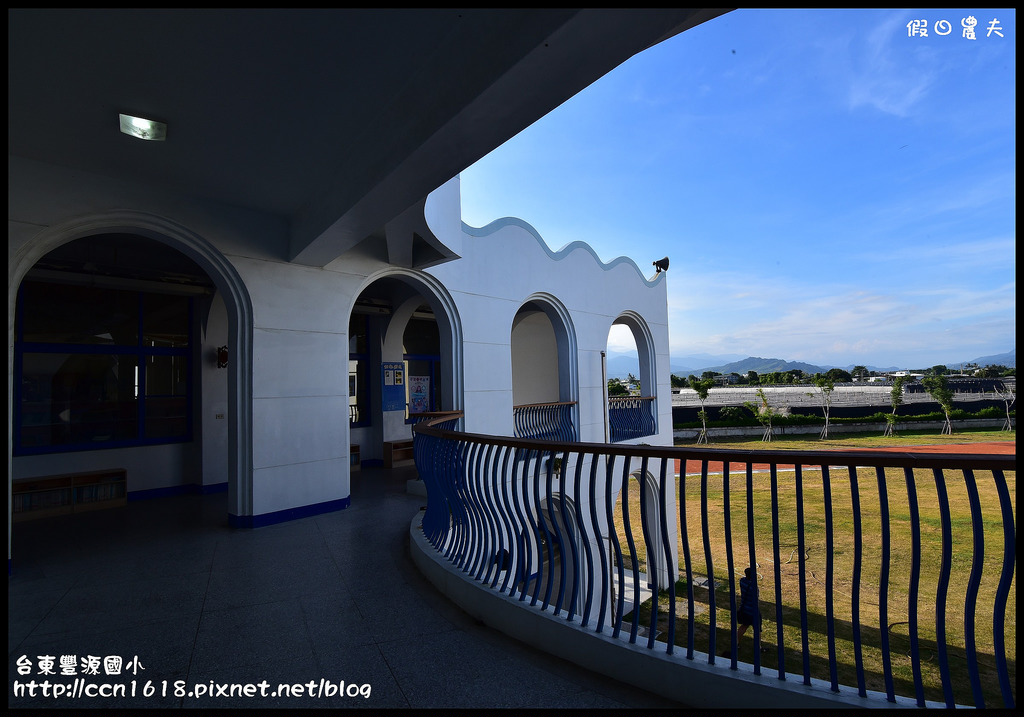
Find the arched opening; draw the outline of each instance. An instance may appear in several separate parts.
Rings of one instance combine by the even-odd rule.
[[[390,467],[401,461],[411,460],[412,425],[421,413],[462,409],[461,330],[454,304],[441,285],[426,274],[404,270],[394,270],[369,279],[356,298],[349,316],[350,443],[353,447],[353,461]]]
[[[251,309],[245,288],[231,266],[208,243],[180,227],[148,215],[127,213],[50,229],[14,254],[9,274],[12,371],[10,415],[10,489],[13,522],[30,519],[37,509],[53,514],[122,503],[126,500],[189,493],[225,493],[229,521],[251,515],[251,420],[250,415]]]
[[[417,309],[407,324],[403,335],[403,361],[406,374],[406,422],[415,422],[417,415],[442,410],[445,379],[440,350],[440,331],[435,317],[428,304],[423,303]]]
[[[607,434],[611,442],[629,441],[657,434],[657,389],[653,340],[650,331],[642,318],[632,312],[625,312],[614,321],[609,331],[607,353],[611,357],[607,364],[607,382],[605,387],[607,406]]]
[[[543,600],[557,609],[578,616],[583,612],[587,584],[586,565],[583,555],[583,534],[577,523],[573,499],[557,491],[548,498],[542,499],[539,509],[538,531],[536,541],[538,551],[535,583],[524,587],[531,594],[536,593]]]
[[[536,295],[522,305],[514,317],[511,332],[511,355],[514,421],[516,437],[569,441],[578,440],[578,399],[576,347],[575,333],[567,311],[552,297]]]
[[[678,559],[677,532],[673,520],[665,521],[665,516],[674,516],[674,474],[666,472],[664,480],[669,481],[663,497],[656,474],[660,474],[662,467],[659,460],[658,465],[646,464],[646,472],[632,469],[619,491],[612,511],[613,531],[609,553],[613,563],[613,612],[617,613],[621,602],[623,617],[636,621],[640,620],[640,607],[651,598],[655,590],[666,590],[678,580]]]

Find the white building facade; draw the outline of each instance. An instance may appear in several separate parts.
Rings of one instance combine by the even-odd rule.
[[[577,441],[605,441],[607,414],[602,359],[613,323],[627,324],[637,340],[643,384],[654,387],[656,430],[642,441],[671,443],[665,276],[647,279],[628,258],[603,263],[587,245],[576,242],[554,252],[524,221],[505,219],[479,230],[461,224],[458,177],[431,194],[411,226],[456,257],[424,269],[407,268],[358,251],[320,269],[283,262],[251,238],[266,229],[244,217],[142,195],[112,180],[68,183],[59,205],[51,201],[63,171],[27,164],[16,168],[21,179],[12,209],[9,275],[13,480],[123,467],[129,498],[228,489],[230,518],[235,525],[254,526],[348,506],[353,461],[380,462],[384,444],[411,438],[411,412],[464,410],[466,431],[512,436],[514,405],[567,403]],[[119,301],[142,302],[141,328],[123,339],[102,314]],[[174,320],[151,314],[163,296],[181,312],[179,338],[165,339]],[[124,206],[131,200],[131,211],[93,211],[100,206]],[[140,261],[130,249],[142,246],[153,262]],[[110,382],[98,393],[81,384]]]
[[[620,440],[671,442],[665,276],[647,277],[627,258],[604,262],[581,242],[554,251],[523,221],[504,219],[477,230],[461,223],[458,172],[635,53],[724,12],[713,8],[608,12],[592,10],[255,11],[9,10],[8,504],[29,480],[123,470],[128,500],[193,491],[226,491],[230,524],[253,527],[348,506],[354,467],[387,459],[388,446],[408,440],[417,411],[462,410],[464,430],[526,436],[515,424],[520,407],[554,403],[573,440],[604,441],[610,434],[602,359],[613,324],[626,325],[636,339],[647,421]],[[119,112],[166,121],[163,141],[146,141],[117,127]],[[154,55],[158,62],[125,61]]]

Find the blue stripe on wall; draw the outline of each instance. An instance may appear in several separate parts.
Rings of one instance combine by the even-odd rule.
[[[256,528],[341,510],[349,507],[351,500],[350,496],[342,499],[252,516],[240,516],[229,514],[229,526],[233,528]]]

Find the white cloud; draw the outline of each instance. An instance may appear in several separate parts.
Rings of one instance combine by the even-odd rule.
[[[510,213],[533,224],[553,249],[573,240],[587,241],[605,261],[626,254],[645,270],[652,259],[668,254],[674,263],[667,279],[672,353],[757,354],[822,363],[887,365],[920,355],[922,365],[1006,351],[1014,342],[1013,65],[1009,46],[922,42],[907,37],[906,24],[918,11],[866,10],[807,11],[739,10],[641,54],[608,76],[609,87],[593,86],[464,174],[463,199],[469,224],[480,224]],[[820,129],[820,151],[809,158],[800,141]],[[632,341],[612,333],[608,345],[611,351],[630,350]]]
[[[631,331],[626,325],[613,325],[610,330],[608,339],[607,350],[616,353],[636,353],[637,349],[635,340]]]
[[[822,363],[846,364],[851,363],[891,364],[909,360],[916,351],[938,362],[951,353],[967,360],[975,355],[1004,351],[1015,344],[1014,308],[1016,286],[1012,283],[980,289],[945,287],[925,291],[905,292],[897,287],[891,292],[857,290],[833,286],[819,292],[810,287],[761,281],[756,292],[759,300],[738,311],[733,300],[723,304],[718,299],[735,287],[720,281],[721,292],[689,293],[687,300],[680,301],[678,289],[670,292],[671,353],[740,353]],[[712,287],[716,282],[703,280],[693,283]]]
[[[867,105],[887,114],[904,117],[925,98],[937,78],[936,69],[925,69],[922,63],[907,64],[907,55],[901,54],[899,60],[895,59],[895,42],[907,35],[904,27],[907,21],[905,14],[894,14],[878,24],[869,34],[860,48],[854,42],[847,98],[851,110]]]

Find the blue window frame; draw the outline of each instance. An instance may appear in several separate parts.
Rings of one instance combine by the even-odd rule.
[[[369,344],[368,339],[369,323],[367,315],[354,315],[350,318],[349,331],[349,390],[350,426],[354,428],[372,425],[370,406],[369,359]]]
[[[14,454],[26,455],[192,441],[193,327],[193,299],[183,295],[26,280],[19,289],[15,331]]]

